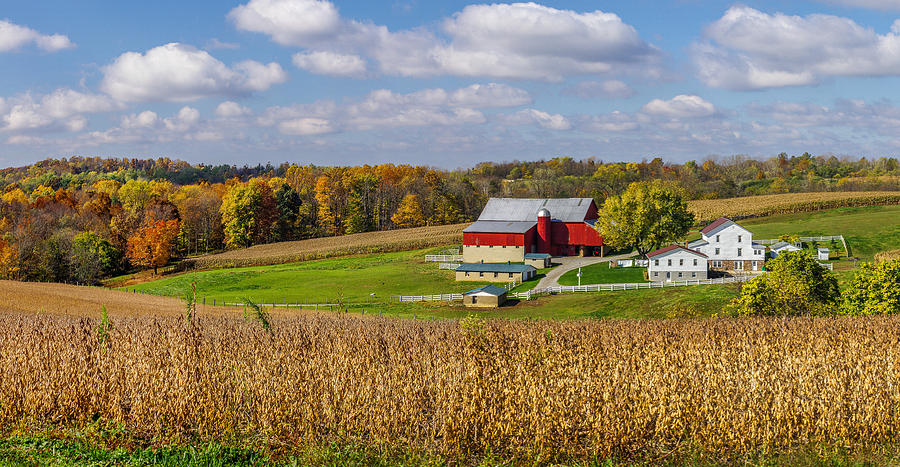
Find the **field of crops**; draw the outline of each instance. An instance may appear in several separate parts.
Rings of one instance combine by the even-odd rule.
[[[366,233],[260,245],[192,259],[185,262],[188,268],[210,269],[262,265],[278,264],[354,254],[377,253],[412,250],[437,246],[458,245],[462,240],[462,230],[469,224],[453,224],[455,225],[436,226]]]
[[[256,321],[204,317],[191,323],[179,318],[113,318],[111,331],[98,333],[98,320],[61,316],[0,314],[0,425],[76,427],[106,421],[159,442],[250,442],[284,454],[304,446],[342,443],[438,454],[451,462],[472,460],[488,454],[515,462],[586,461],[605,457],[652,459],[683,448],[722,457],[811,445],[874,449],[896,442],[900,427],[900,346],[896,346],[900,318],[822,319],[740,319],[574,322],[449,321],[431,322],[323,315],[273,321],[269,332]]]
[[[704,224],[723,216],[738,219],[749,217],[758,217],[779,214],[787,214],[814,211],[844,207],[893,205],[900,204],[900,192],[828,192],[806,193],[790,193],[722,199],[700,200],[689,201],[688,206],[690,211],[694,213],[698,224]]]

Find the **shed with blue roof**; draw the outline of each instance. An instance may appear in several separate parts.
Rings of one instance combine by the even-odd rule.
[[[490,307],[490,308],[502,306],[507,300],[508,291],[506,289],[492,285],[486,285],[463,293],[463,302],[466,307]]]
[[[529,265],[509,263],[464,263],[455,269],[457,281],[477,281],[500,282],[523,282],[531,279],[535,277],[537,271],[535,267]]]

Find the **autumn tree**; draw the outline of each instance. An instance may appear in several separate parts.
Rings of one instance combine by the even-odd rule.
[[[176,238],[179,232],[179,220],[159,220],[148,218],[140,229],[128,239],[127,248],[127,257],[134,265],[146,268],[152,267],[155,276],[158,272],[158,268],[167,264],[173,252]]]
[[[635,248],[641,257],[654,249],[685,237],[695,218],[687,209],[687,204],[683,198],[679,189],[667,183],[657,180],[652,182],[636,182],[631,184],[622,195],[607,198],[599,214],[596,228],[603,237],[604,243],[616,249]]]
[[[413,227],[417,227],[425,225],[425,221],[422,212],[421,205],[417,194],[409,193],[404,198],[394,215],[390,219],[399,227],[404,228]]]
[[[231,248],[245,247],[269,241],[273,235],[273,228],[277,219],[276,206],[276,201],[270,186],[262,180],[256,178],[245,184],[241,183],[233,184],[227,189],[220,208],[226,245]]]
[[[875,263],[864,264],[854,276],[843,294],[843,313],[851,315],[892,314],[900,313],[900,260],[889,260]]]
[[[739,315],[818,315],[830,313],[836,310],[840,294],[836,277],[807,251],[782,252],[778,257],[767,262],[767,273],[753,279],[742,286],[740,297],[733,300],[727,310]]]
[[[328,169],[316,180],[315,198],[318,204],[318,217],[320,224],[329,235],[340,235],[344,233],[347,210],[347,201],[348,191],[345,182],[349,174],[349,169],[342,167]]]

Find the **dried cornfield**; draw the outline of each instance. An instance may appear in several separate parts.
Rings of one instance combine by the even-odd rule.
[[[183,261],[182,267],[208,269],[278,264],[337,256],[357,254],[403,251],[439,246],[458,244],[462,242],[462,230],[469,224],[454,224],[385,231],[373,232],[260,245],[192,259]]]
[[[333,441],[385,445],[401,450],[438,453],[450,460],[467,460],[484,453],[522,461],[587,460],[607,456],[652,456],[685,446],[715,455],[774,450],[818,444],[867,448],[897,441],[900,424],[900,318],[820,319],[740,319],[573,322],[428,322],[347,316],[315,315],[273,322],[271,334],[252,322],[208,316],[190,323],[178,318],[119,318],[102,344],[97,332],[98,320],[71,317],[0,314],[0,425],[79,426],[96,418],[117,422],[128,430],[158,439],[226,440],[247,437],[281,451]]]
[[[688,209],[694,213],[697,223],[703,224],[722,216],[738,219],[742,218],[815,211],[845,207],[889,205],[900,204],[900,192],[892,191],[881,191],[877,192],[838,192],[792,193],[743,197],[723,199],[697,200],[688,201]]]
[[[888,261],[900,259],[900,249],[894,250],[881,252],[874,255],[874,260],[877,262]]]

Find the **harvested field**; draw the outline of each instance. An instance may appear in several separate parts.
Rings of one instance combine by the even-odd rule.
[[[792,193],[719,199],[688,201],[688,209],[695,214],[698,225],[705,224],[722,216],[738,219],[750,217],[760,217],[779,214],[786,214],[824,210],[845,207],[894,205],[900,204],[900,192],[892,191],[880,192],[838,192]]]
[[[469,224],[455,224],[451,225],[424,227],[389,231],[371,232],[333,237],[318,238],[306,240],[258,245],[247,248],[193,259],[185,261],[186,268],[210,269],[278,264],[346,255],[413,250],[431,247],[459,244],[462,242],[462,230]]]
[[[878,262],[884,261],[888,261],[900,259],[900,249],[896,250],[886,251],[875,254],[874,260]]]
[[[0,313],[14,312],[41,313],[82,317],[100,317],[101,307],[105,305],[110,316],[165,316],[184,315],[185,307],[181,300],[175,298],[129,293],[101,288],[85,287],[64,284],[8,281],[0,281]],[[218,314],[224,312],[217,308],[198,306],[198,312],[206,314]]]
[[[683,448],[725,457],[805,446],[839,446],[849,450],[875,449],[897,443],[900,424],[898,317],[568,322],[452,321],[434,322],[323,315],[272,321],[271,333],[252,321],[206,317],[188,323],[178,318],[112,318],[109,332],[98,335],[98,320],[61,316],[29,316],[7,313],[0,316],[0,426],[54,423],[75,428],[106,421],[156,440],[222,441],[246,439],[277,452],[342,443],[439,454],[449,462],[469,462],[487,454],[513,464],[588,461],[614,456],[620,459],[653,459]]]

